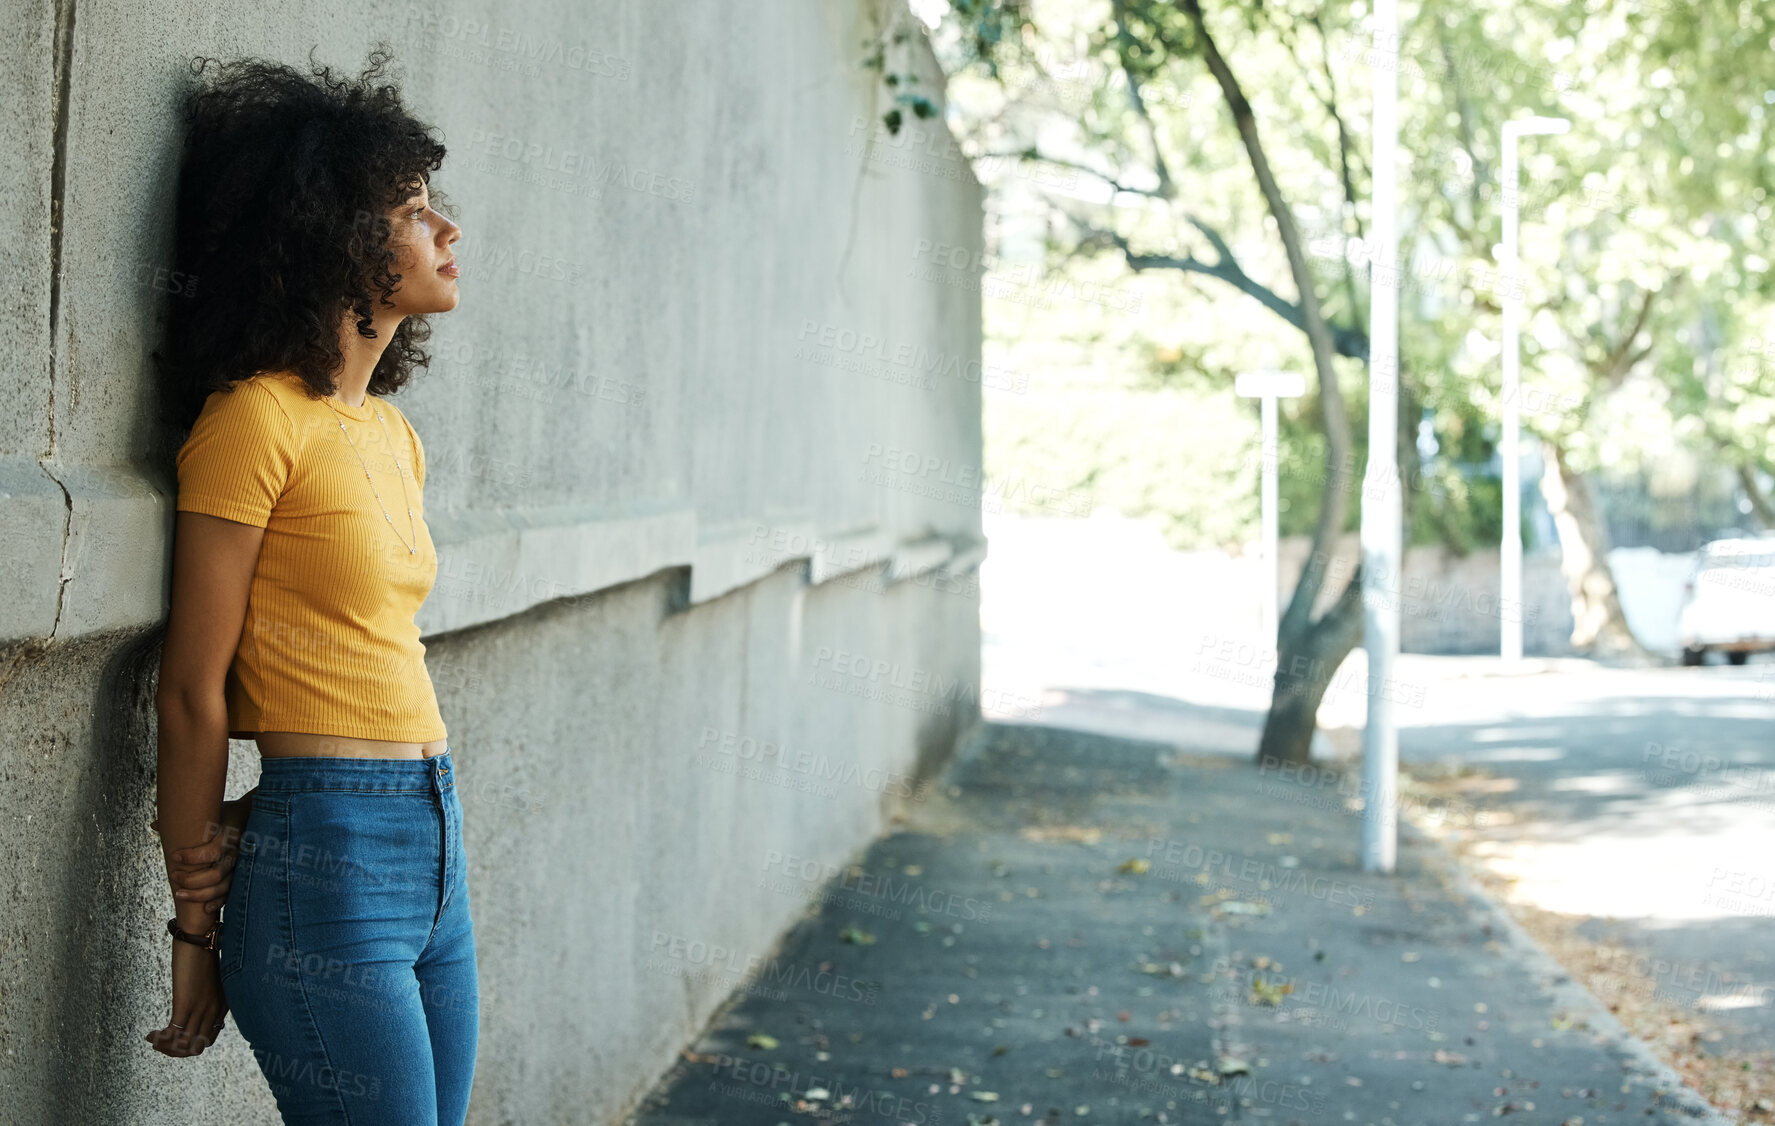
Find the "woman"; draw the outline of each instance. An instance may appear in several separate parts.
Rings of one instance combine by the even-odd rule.
[[[158,691],[158,827],[173,888],[171,1021],[144,1038],[165,1055],[195,1056],[216,1040],[232,1010],[288,1123],[463,1123],[479,1034],[476,959],[452,761],[414,617],[435,579],[437,557],[423,517],[424,446],[390,396],[424,363],[425,316],[459,304],[453,248],[461,229],[435,209],[429,181],[447,151],[381,79],[385,47],[355,82],[250,59],[226,65],[188,98],[177,207],[177,270],[196,280],[172,305],[164,353],[155,353],[170,414],[191,429],[179,452],[172,592]],[[237,802],[222,802],[230,738],[256,739],[262,759],[259,786]]]

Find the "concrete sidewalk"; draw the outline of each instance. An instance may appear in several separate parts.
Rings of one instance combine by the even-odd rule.
[[[1242,759],[1180,755],[1171,746],[1042,727],[989,724],[975,730],[928,799],[909,803],[910,820],[830,878],[787,856],[761,882],[761,892],[811,892],[811,913],[766,956],[741,960],[706,951],[665,951],[689,973],[731,972],[736,994],[628,1120],[633,1126],[774,1126],[778,1123],[1044,1124],[1193,1123],[1251,1117],[1286,1123],[1451,1124],[1507,1117],[1540,1124],[1724,1122],[1541,953],[1436,847],[1402,824],[1398,873],[1375,877],[1359,869],[1360,817],[1344,808],[1360,779],[1258,770]]]

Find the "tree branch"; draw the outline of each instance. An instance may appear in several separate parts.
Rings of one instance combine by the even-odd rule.
[[[1168,269],[1200,274],[1218,279],[1256,300],[1296,329],[1305,330],[1304,315],[1298,305],[1288,301],[1243,271],[1231,254],[1221,236],[1196,217],[1190,216],[1187,220],[1204,233],[1219,254],[1219,260],[1210,264],[1192,255],[1184,257],[1136,252],[1122,235],[1113,231],[1081,226],[1087,241],[1115,246],[1122,254],[1129,268],[1136,271]],[[1369,356],[1369,340],[1365,331],[1340,325],[1331,327],[1334,353],[1367,363]]]
[[[1332,333],[1323,317],[1295,220],[1274,176],[1257,129],[1254,112],[1239,83],[1207,27],[1199,0],[1181,0],[1182,7],[1193,25],[1206,64],[1220,86],[1263,195],[1279,230],[1298,292],[1301,325],[1309,341],[1319,385],[1319,404],[1326,427],[1326,482],[1309,558],[1278,628],[1284,636],[1302,636],[1311,624],[1311,609],[1322,586],[1330,548],[1342,527],[1350,499],[1344,481],[1353,461],[1350,426],[1332,361],[1335,349]]]
[[[1042,153],[1034,147],[1013,151],[983,152],[978,159],[989,159],[1010,158],[1048,164],[1083,172],[1097,178],[1110,185],[1117,191],[1158,199],[1171,198],[1159,190],[1141,188],[1129,185],[1104,172],[1079,162],[1051,156]]]
[[[1615,347],[1606,354],[1602,362],[1592,369],[1593,376],[1602,381],[1611,390],[1619,386],[1635,365],[1648,356],[1654,346],[1648,345],[1636,353],[1632,349],[1632,345],[1648,321],[1658,290],[1649,289],[1642,291],[1642,300],[1633,324]]]
[[[1134,41],[1126,22],[1124,0],[1113,0],[1112,13],[1116,28],[1117,56],[1128,85],[1130,102],[1144,125],[1152,153],[1154,168],[1159,184],[1156,195],[1166,199],[1175,199],[1176,189],[1160,147],[1157,131],[1146,105],[1139,80],[1130,64],[1131,47]]]

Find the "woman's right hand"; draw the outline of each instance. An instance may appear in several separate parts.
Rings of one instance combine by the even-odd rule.
[[[218,954],[193,943],[172,938],[172,1015],[166,1027],[146,1034],[144,1038],[158,1051],[173,1057],[196,1056],[216,1041],[224,1026],[228,1005],[221,986]]]

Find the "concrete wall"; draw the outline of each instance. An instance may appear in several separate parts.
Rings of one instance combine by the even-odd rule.
[[[270,1093],[237,1033],[195,1061],[160,1057],[140,1037],[167,1019],[169,898],[154,835],[155,687],[173,512],[172,452],[155,428],[148,357],[167,294],[176,107],[191,53],[320,60],[354,72],[377,37],[393,44],[411,106],[440,127],[451,153],[436,182],[459,207],[463,305],[434,321],[434,364],[398,400],[428,445],[428,512],[441,555],[438,582],[420,617],[462,787],[484,996],[472,1123],[607,1122],[633,1103],[802,908],[798,898],[756,887],[783,854],[839,865],[876,833],[978,714],[978,612],[980,416],[978,295],[904,281],[924,240],[979,249],[982,193],[940,124],[893,139],[872,130],[887,95],[861,60],[877,12],[907,20],[900,0],[787,0],[737,9],[716,0],[621,0],[493,5],[6,4],[1,42],[0,272],[0,535],[8,581],[0,590],[0,821],[10,896],[0,923],[0,1118],[8,1122],[275,1123]],[[258,768],[252,743],[234,743],[229,794],[251,787]],[[925,42],[915,35],[894,59],[941,83]],[[754,769],[757,744],[772,744],[785,768]]]
[[[1401,609],[1401,651],[1428,654],[1496,654],[1500,641],[1500,554],[1497,548],[1480,548],[1463,557],[1440,545],[1415,545],[1405,551],[1402,578],[1391,585]],[[1673,657],[1680,653],[1677,630],[1685,580],[1694,563],[1695,553],[1667,553],[1646,547],[1610,549],[1608,557],[1624,612],[1636,637],[1648,650]],[[1523,651],[1530,656],[1573,656],[1571,636],[1574,623],[1568,585],[1561,569],[1561,555],[1557,545],[1524,555],[1522,590]],[[1284,608],[1295,587],[1311,546],[1308,536],[1286,537],[1279,543],[1279,597]],[[1322,589],[1314,612],[1326,611],[1341,592],[1360,557],[1358,536],[1348,533],[1338,541],[1336,578]]]

